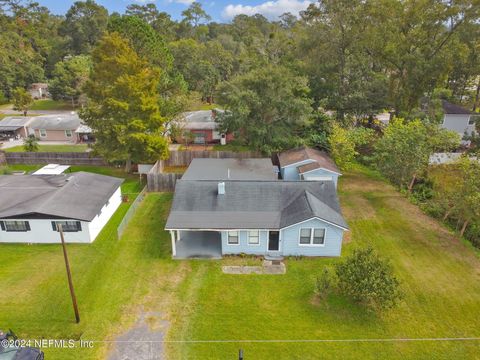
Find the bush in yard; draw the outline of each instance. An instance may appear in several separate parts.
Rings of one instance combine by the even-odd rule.
[[[336,265],[336,274],[338,278],[338,286],[341,293],[351,298],[356,302],[361,303],[372,309],[380,310],[389,308],[395,305],[401,296],[399,288],[399,281],[395,276],[389,263],[378,256],[371,247],[364,249],[357,249],[343,262]]]
[[[25,151],[28,152],[35,152],[39,150],[39,147],[37,139],[32,135],[31,135],[24,139],[23,146]]]
[[[327,295],[329,290],[332,286],[332,282],[331,275],[329,269],[325,267],[320,275],[316,278],[315,287],[314,291],[317,296],[321,298],[325,298]]]

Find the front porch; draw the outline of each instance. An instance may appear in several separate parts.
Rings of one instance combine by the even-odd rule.
[[[220,232],[212,231],[191,231],[171,230],[172,244],[172,255],[174,259],[190,259],[194,258],[207,259],[218,259],[222,258],[222,245]]]

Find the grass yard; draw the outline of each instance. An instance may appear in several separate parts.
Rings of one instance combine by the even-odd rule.
[[[178,306],[172,311],[172,325],[169,340],[284,340],[309,339],[418,338],[459,337],[480,337],[480,263],[480,259],[473,249],[456,239],[435,221],[427,217],[400,195],[395,189],[379,179],[377,175],[367,171],[358,169],[342,177],[340,188],[341,200],[351,231],[346,237],[344,254],[350,254],[353,248],[370,244],[384,256],[390,258],[397,274],[401,280],[404,299],[397,308],[380,315],[371,314],[339,295],[332,294],[322,303],[313,297],[314,280],[324,266],[332,266],[339,259],[288,259],[286,276],[244,275],[227,275],[220,272],[220,262],[191,262],[189,276],[180,286]],[[186,343],[169,345],[170,357],[174,359],[219,359],[234,358],[240,347],[244,349],[246,359],[266,359],[274,357],[281,359],[315,359],[319,358],[358,359],[478,359],[480,352],[480,341],[434,342],[349,343]]]
[[[239,145],[230,143],[225,145],[217,144],[213,145],[213,150],[218,151],[226,151],[239,152],[243,152],[252,151],[249,147],[244,145]]]
[[[28,109],[31,110],[74,110],[72,107],[71,103],[66,101],[58,101],[50,99],[46,99],[44,100],[36,100],[33,105]]]
[[[480,259],[473,249],[456,239],[436,222],[428,218],[376,175],[363,169],[355,169],[341,179],[340,190],[344,212],[351,229],[345,238],[344,254],[350,253],[353,248],[370,244],[391,261],[402,284],[404,298],[398,307],[381,315],[370,313],[339,295],[332,294],[322,303],[313,297],[314,280],[324,267],[332,265],[340,259],[288,259],[287,274],[282,276],[254,275],[226,275],[219,270],[223,264],[256,262],[250,258],[228,258],[218,261],[174,261],[170,259],[170,238],[163,228],[172,198],[171,194],[149,194],[119,241],[115,236],[115,228],[128,205],[123,205],[93,245],[68,245],[82,322],[78,325],[74,324],[60,247],[51,245],[0,245],[0,275],[3,281],[0,293],[0,327],[10,327],[26,338],[70,338],[92,340],[112,340],[132,326],[140,310],[160,312],[169,325],[167,340],[260,340],[469,337],[480,336]],[[240,347],[245,350],[245,359],[331,359],[476,359],[480,353],[480,341],[451,342],[335,343],[167,343],[166,347],[168,359],[235,359]],[[105,359],[110,345],[99,341],[93,349],[50,349],[46,350],[47,359]],[[160,327],[158,319],[148,321],[154,327]]]
[[[63,144],[55,145],[45,145],[39,144],[39,152],[84,152],[88,149],[88,145],[84,144],[72,145]],[[5,152],[25,152],[23,145],[19,145],[11,148],[4,149]]]

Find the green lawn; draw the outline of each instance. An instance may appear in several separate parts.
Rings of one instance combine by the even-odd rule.
[[[47,100],[39,100],[35,101],[33,105],[28,109],[30,110],[74,110],[70,102],[62,101],[58,101],[50,99],[45,99]]]
[[[268,340],[430,337],[480,337],[480,259],[473,249],[456,239],[436,222],[428,218],[376,175],[357,168],[343,177],[340,183],[341,202],[351,229],[345,240],[344,255],[350,253],[354,247],[370,244],[391,261],[402,284],[404,298],[398,307],[381,315],[373,314],[333,293],[322,303],[313,298],[313,286],[316,275],[340,259],[287,259],[287,274],[282,276],[254,275],[224,275],[220,265],[256,261],[249,258],[229,258],[219,261],[174,261],[170,259],[170,239],[168,233],[162,230],[171,202],[171,194],[149,194],[119,241],[115,236],[115,227],[128,206],[124,204],[93,245],[68,245],[82,321],[79,325],[74,324],[60,247],[56,246],[0,245],[0,275],[3,281],[0,293],[0,323],[3,328],[11,327],[24,337],[37,338],[79,338],[91,340],[111,340],[130,327],[140,310],[161,312],[170,325],[167,340]],[[246,359],[430,359],[477,359],[480,352],[480,341],[451,342],[343,343],[167,343],[169,359],[235,359],[239,348],[244,348]],[[93,350],[47,350],[47,359],[105,359],[109,344],[98,342]],[[158,319],[151,319],[150,324],[155,327],[159,326]]]
[[[240,152],[244,152],[251,151],[251,149],[247,146],[243,145],[231,144],[232,143],[224,145],[219,144],[215,144],[213,147],[213,150],[218,151],[225,151]]]
[[[313,295],[314,280],[324,267],[336,263],[340,259],[288,259],[286,276],[244,275],[225,275],[220,270],[220,264],[230,262],[191,262],[189,276],[180,287],[178,305],[172,311],[172,325],[169,340],[272,340],[325,339],[480,337],[480,259],[472,248],[458,241],[436,222],[427,217],[374,174],[357,170],[344,176],[340,183],[341,200],[351,231],[346,237],[343,255],[349,254],[353,248],[370,244],[384,256],[390,258],[402,285],[404,298],[397,308],[380,315],[370,313],[339,295],[331,294],[326,301],[319,302]],[[476,359],[480,353],[480,341],[459,342],[329,343],[190,343],[169,345],[171,358],[194,359],[234,358],[239,348],[244,348],[246,358],[309,359],[319,358],[356,359]]]
[[[85,144],[71,145],[60,144],[62,145],[39,145],[39,152],[85,152],[88,148],[89,147]],[[5,152],[25,152],[24,146],[20,145],[20,146],[11,147],[11,148],[4,149]]]

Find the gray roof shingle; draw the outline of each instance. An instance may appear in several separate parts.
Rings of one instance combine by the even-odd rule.
[[[166,225],[166,229],[279,229],[306,220],[317,217],[338,226],[346,229],[347,225],[342,216],[333,181],[314,181],[310,182],[294,181],[225,181],[225,195],[218,195],[218,181],[201,181],[179,180],[176,185],[174,199],[169,217]]]
[[[271,180],[275,180],[279,177],[274,171],[273,165],[270,159],[266,158],[250,159],[244,159],[232,158],[224,159],[202,158],[194,158],[185,173],[183,174],[182,179],[187,180]]]
[[[107,201],[119,187],[124,179],[84,172],[58,175],[0,175],[0,218],[28,217],[35,214],[87,221],[91,221],[100,211]]]

